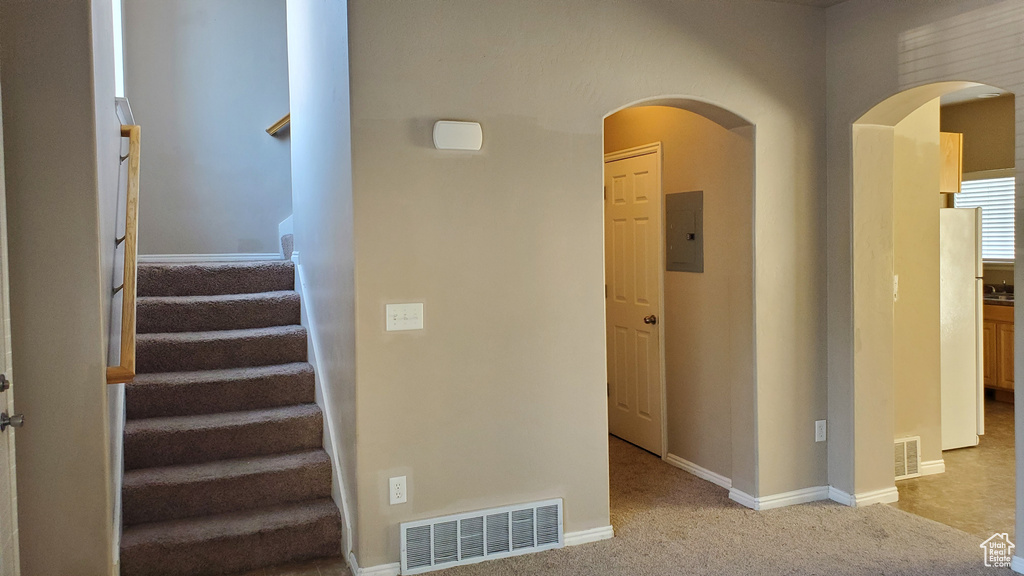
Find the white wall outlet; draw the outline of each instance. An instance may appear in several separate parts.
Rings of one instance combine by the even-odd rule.
[[[893,300],[894,302],[898,301],[899,293],[899,278],[898,274],[893,276]]]
[[[386,331],[397,331],[418,330],[423,329],[423,303],[410,303],[406,304],[386,304]]]
[[[825,442],[827,435],[827,425],[826,420],[817,420],[815,423],[815,442]]]
[[[401,504],[407,502],[406,476],[402,476],[398,477],[393,477],[389,479],[389,500],[391,505]]]

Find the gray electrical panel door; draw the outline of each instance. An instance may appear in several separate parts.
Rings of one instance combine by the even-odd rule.
[[[666,194],[666,271],[692,272],[703,273],[703,191]]]

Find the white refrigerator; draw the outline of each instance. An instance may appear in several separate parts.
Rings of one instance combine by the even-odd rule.
[[[940,209],[940,306],[941,328],[941,417],[942,449],[947,450],[977,445],[984,430],[983,334],[982,315],[983,273],[981,253],[981,209],[948,209]]]

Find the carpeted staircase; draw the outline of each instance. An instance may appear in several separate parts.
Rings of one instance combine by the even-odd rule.
[[[290,261],[208,264],[140,264],[138,276],[136,381],[126,386],[126,424],[124,437],[123,534],[121,545],[122,576],[196,576],[230,574],[298,560],[335,556],[341,553],[340,513],[331,498],[331,463],[322,447],[323,417],[314,400],[314,376],[306,357],[306,333],[300,322],[299,296],[294,290],[294,267]]]

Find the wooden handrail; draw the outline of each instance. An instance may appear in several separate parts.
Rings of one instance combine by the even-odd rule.
[[[270,127],[266,129],[266,132],[272,136],[276,135],[277,133],[290,123],[290,113],[284,116]]]
[[[141,127],[136,125],[121,125],[121,136],[129,138],[129,146],[127,184],[127,194],[125,215],[126,221],[124,243],[124,271],[123,276],[120,357],[120,366],[107,366],[107,383],[111,384],[131,382],[135,375],[135,369],[137,255],[140,149]]]

